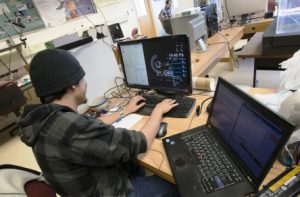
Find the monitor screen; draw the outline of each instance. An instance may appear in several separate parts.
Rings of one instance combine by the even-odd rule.
[[[121,27],[119,23],[114,23],[116,24],[108,25],[108,27],[109,31],[113,40],[116,41],[114,40],[122,38],[124,37]]]
[[[188,37],[185,35],[177,35],[175,36],[167,36],[147,39],[122,42],[118,43],[125,80],[125,82],[128,87],[145,89],[154,89],[162,93],[173,94],[181,94],[188,95],[192,93],[191,71],[190,54]]]
[[[215,96],[210,117],[209,118],[209,122],[216,132],[216,133],[232,151],[232,152],[236,154],[240,161],[250,173],[254,180],[260,180],[266,173],[266,169],[271,165],[269,161],[274,161],[275,157],[278,152],[278,148],[282,145],[283,139],[288,137],[286,132],[291,131],[292,126],[288,123],[262,105],[251,99],[251,97],[244,94],[236,88],[232,88],[222,79],[222,83],[218,83],[216,96]]]

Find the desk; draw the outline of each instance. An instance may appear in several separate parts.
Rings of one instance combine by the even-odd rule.
[[[248,23],[244,25],[245,29],[244,27],[244,34],[252,34],[258,32],[264,32],[267,27],[271,24],[274,19],[272,18],[268,18],[270,19],[264,19],[257,21],[253,21],[255,22]]]
[[[293,54],[272,55],[263,55],[262,52],[262,40],[263,32],[257,32],[250,40],[247,44],[243,49],[242,51],[236,53],[237,57],[244,58],[254,58],[254,66],[253,83],[253,87],[257,86],[256,85],[256,71],[259,70],[283,70],[279,65],[279,63],[293,56],[291,55]]]
[[[222,30],[221,32],[214,35],[207,40],[207,51],[202,53],[198,52],[192,52],[191,54],[192,72],[192,76],[196,77],[199,76],[205,76],[228,52],[228,46],[226,42],[228,41],[231,50],[234,46],[243,36],[244,27],[233,27],[235,28]]]
[[[161,140],[155,139],[152,145],[150,150],[144,154],[140,154],[138,158],[138,163],[143,166],[150,171],[159,176],[169,181],[170,182],[175,183],[174,177],[173,177],[165,151]],[[168,131],[167,136],[173,135],[188,129],[191,122],[190,128],[192,128],[205,124],[208,117],[208,115],[205,110],[207,106],[208,102],[207,101],[204,105],[201,115],[198,117],[194,117],[195,109],[187,119],[162,118],[164,122],[168,122]],[[274,166],[271,170],[263,183],[265,184],[274,178],[282,172],[285,168],[280,164],[277,161]],[[249,91],[250,94],[257,93],[272,93],[275,91],[271,89],[258,89],[256,88]],[[144,124],[149,117],[145,117],[135,125],[132,129],[140,129]],[[204,99],[208,98],[208,96],[191,96],[197,99],[196,102],[196,106],[200,104]]]

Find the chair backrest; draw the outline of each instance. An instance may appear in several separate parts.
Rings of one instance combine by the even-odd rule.
[[[25,194],[29,197],[56,197],[56,192],[46,183],[44,178],[41,173],[35,170],[23,167],[10,164],[0,165],[0,193],[6,196],[14,196],[14,194],[25,195]]]
[[[46,183],[43,181],[34,180],[27,182],[24,187],[25,192],[28,197],[42,197],[40,196],[47,197],[56,197],[56,192]]]
[[[15,84],[12,84],[10,85],[0,89],[0,115],[5,115],[11,112],[15,112],[22,106],[26,104],[26,99],[19,87]]]

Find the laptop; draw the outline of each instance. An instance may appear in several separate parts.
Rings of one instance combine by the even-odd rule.
[[[257,191],[276,159],[277,155],[283,147],[289,138],[295,127],[287,121],[239,89],[223,79],[219,77],[215,95],[213,99],[211,112],[205,125],[174,135],[163,139],[163,143],[177,185],[182,196],[243,196]]]

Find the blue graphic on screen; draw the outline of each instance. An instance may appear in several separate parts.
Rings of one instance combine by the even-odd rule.
[[[232,150],[236,153],[244,164],[245,164],[255,177],[260,177],[262,171],[275,150],[280,140],[283,136],[278,127],[273,124],[264,118],[247,103],[223,85],[220,84],[215,100],[212,113],[210,117],[210,122],[222,137],[230,146]]]
[[[145,41],[143,45],[146,65],[149,83],[154,88],[169,88],[180,89],[184,90],[185,88],[189,86],[189,81],[190,79],[188,71],[189,67],[189,63],[187,58],[188,52],[187,47],[184,40],[178,39],[167,39],[159,42],[157,41]]]

